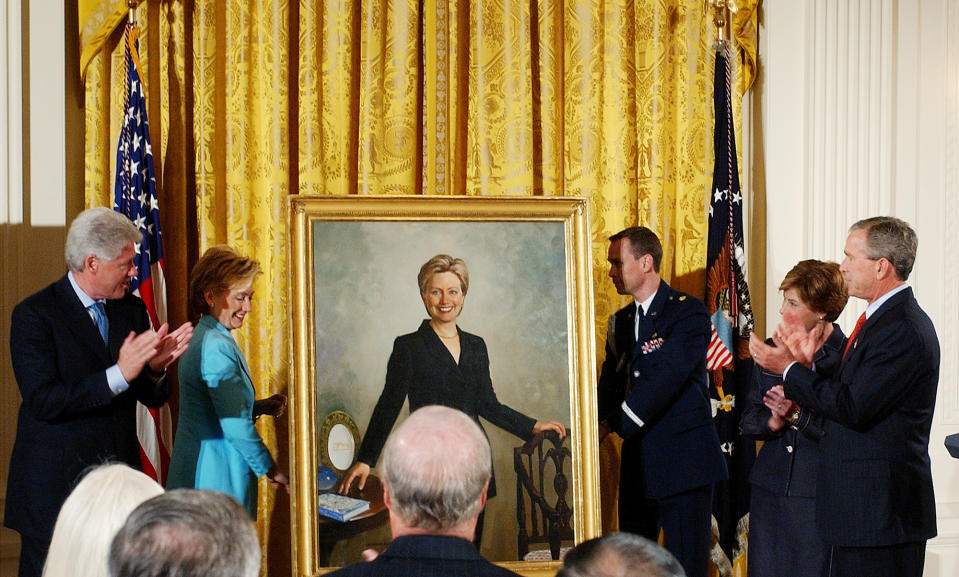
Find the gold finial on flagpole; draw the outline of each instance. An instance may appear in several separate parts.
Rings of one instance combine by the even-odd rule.
[[[130,24],[135,24],[135,9],[137,5],[137,0],[127,0],[127,5],[129,10],[128,15],[128,20]]]
[[[704,0],[704,10],[712,9],[712,21],[717,30],[717,42],[725,42],[729,36],[730,14],[736,12],[737,8],[735,0]]]

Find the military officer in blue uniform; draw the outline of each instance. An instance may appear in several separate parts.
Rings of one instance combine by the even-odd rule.
[[[712,417],[706,375],[706,351],[711,332],[706,308],[699,300],[674,290],[658,276],[664,250],[657,235],[645,227],[631,227],[611,236],[608,257],[611,278],[619,294],[632,296],[635,301],[611,316],[598,390],[600,439],[613,430],[623,438],[619,504],[619,529],[656,540],[662,528],[665,547],[678,558],[688,577],[706,577],[709,563],[713,483],[727,478],[727,470]]]

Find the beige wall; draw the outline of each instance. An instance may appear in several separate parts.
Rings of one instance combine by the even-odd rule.
[[[0,6],[5,12],[0,18],[0,62],[0,172],[0,339],[0,517],[5,497],[9,459],[15,435],[20,396],[12,372],[9,350],[10,319],[13,308],[20,300],[60,277],[66,270],[63,252],[66,222],[83,208],[83,158],[82,90],[77,73],[78,49],[75,2],[34,1],[9,0]],[[0,577],[15,576],[19,544],[16,533],[0,527]],[[40,38],[32,43],[45,49],[30,51],[28,38]],[[30,20],[31,9],[43,17]]]

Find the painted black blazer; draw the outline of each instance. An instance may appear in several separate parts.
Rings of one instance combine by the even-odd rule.
[[[726,479],[728,473],[713,420],[706,377],[706,353],[711,329],[703,302],[674,290],[663,280],[641,326],[639,342],[634,337],[635,304],[631,303],[616,313],[611,320],[598,389],[599,418],[624,438],[623,459],[636,458],[641,459],[642,479],[637,479],[637,486],[645,487],[645,497],[661,498]],[[622,408],[624,402],[631,412],[643,421],[644,427],[638,427]]]
[[[797,364],[787,370],[784,382],[786,396],[826,417],[820,448],[819,471],[817,487],[817,526],[824,541],[832,546],[875,547],[927,540],[936,535],[935,505],[928,446],[939,376],[940,346],[932,322],[918,304],[910,287],[892,296],[865,322],[839,366],[832,371],[816,366],[816,372]]]
[[[10,344],[12,364],[22,399],[18,417],[17,434],[11,458],[5,509],[5,525],[25,535],[49,539],[59,510],[81,472],[88,467],[108,460],[126,463],[141,470],[136,428],[136,404],[138,400],[150,407],[160,407],[170,395],[167,378],[152,379],[144,372],[131,383],[128,390],[114,397],[107,384],[106,369],[116,363],[120,347],[130,331],[140,333],[151,326],[143,301],[132,295],[105,303],[109,324],[109,349],[104,345],[96,326],[74,291],[68,277],[64,276],[58,281],[27,298],[15,307],[12,315]]]
[[[771,372],[758,365],[754,365],[746,402],[741,419],[741,434],[765,441],[756,458],[749,476],[750,482],[780,496],[815,497],[815,491],[818,466],[818,446],[823,430],[823,418],[810,409],[803,409],[796,424],[779,431],[771,431],[767,424],[772,412],[763,403],[764,394],[774,386],[782,384],[782,376]],[[846,339],[839,326],[834,323],[832,332],[814,358],[814,364],[824,367],[837,366]],[[766,344],[774,345],[770,338]]]
[[[404,402],[408,396],[410,412],[427,405],[442,405],[460,410],[478,422],[478,416],[524,440],[531,438],[535,420],[520,413],[498,401],[491,382],[487,349],[482,338],[459,329],[461,351],[458,365],[430,326],[428,320],[424,320],[417,331],[397,338],[388,363],[385,386],[375,407],[358,453],[357,460],[374,466]],[[495,480],[491,480],[488,496],[495,496]]]

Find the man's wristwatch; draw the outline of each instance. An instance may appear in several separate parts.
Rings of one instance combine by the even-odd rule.
[[[797,405],[793,411],[785,418],[790,424],[795,425],[799,419],[801,412],[801,408]]]

